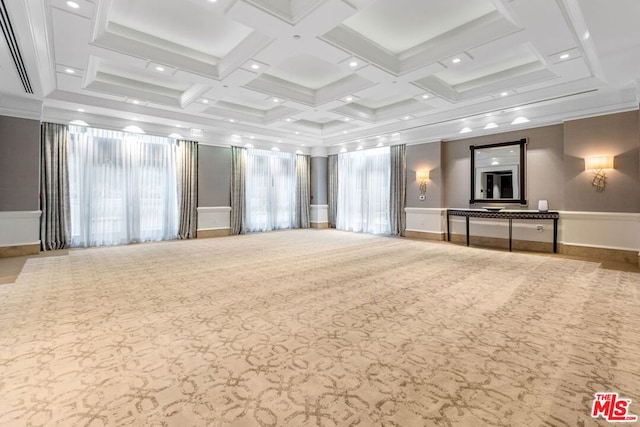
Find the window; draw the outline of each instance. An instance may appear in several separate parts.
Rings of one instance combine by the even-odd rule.
[[[340,154],[338,158],[338,192],[336,228],[341,230],[379,234],[390,234],[391,230],[390,221],[390,181],[391,171],[390,148],[386,147]]]
[[[296,219],[296,154],[281,152],[254,149],[247,149],[247,162],[245,179],[246,205],[246,230],[250,232],[294,228]]]
[[[179,225],[175,142],[166,138],[128,134],[121,132],[71,126],[69,134],[69,180],[71,215],[72,246],[97,246],[172,239],[176,238]]]

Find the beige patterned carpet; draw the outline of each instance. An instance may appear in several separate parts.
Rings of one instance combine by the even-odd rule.
[[[577,426],[608,425],[589,416],[594,392],[615,391],[632,400],[631,413],[640,414],[640,274],[605,270],[590,262],[324,230],[301,230],[192,241],[182,241],[71,251],[65,256],[29,259],[14,284],[0,285],[0,426]]]

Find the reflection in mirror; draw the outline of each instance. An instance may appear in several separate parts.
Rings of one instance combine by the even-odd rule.
[[[470,203],[483,202],[489,203],[498,202],[527,204],[524,195],[524,154],[526,139],[518,141],[480,146],[471,146],[471,198]]]

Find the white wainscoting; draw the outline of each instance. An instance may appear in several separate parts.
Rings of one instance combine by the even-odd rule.
[[[40,244],[40,221],[41,211],[6,211],[0,213],[0,247],[15,246],[22,246]]]
[[[197,227],[198,231],[222,230],[230,228],[230,217],[231,207],[198,207],[197,210],[198,218]]]
[[[560,211],[560,222],[559,241],[564,244],[569,245],[611,249],[640,251],[640,213],[580,212]]]
[[[558,242],[567,245],[620,250],[640,251],[640,213],[579,212],[565,211],[559,211],[560,215],[558,234]],[[446,216],[446,209],[405,208],[408,231],[446,234],[447,229]],[[553,242],[553,222],[549,220],[513,220],[513,239],[543,242]],[[470,232],[472,236],[503,238],[508,238],[508,220],[470,218]],[[461,217],[451,217],[450,230],[452,234],[465,234],[465,219]],[[538,225],[543,227],[541,232],[537,230]]]
[[[328,223],[328,205],[310,205],[310,223]]]
[[[439,234],[444,235],[446,231],[446,209],[436,208],[405,208],[406,218],[406,231]]]
[[[512,223],[512,239],[541,242],[553,242],[553,220],[524,220],[514,219]],[[509,219],[496,219],[470,218],[470,236],[488,237],[508,239],[509,235],[508,227],[509,223]],[[450,232],[454,234],[466,235],[465,217],[450,217]],[[558,232],[560,232],[562,219],[561,214]],[[445,233],[446,231],[446,212],[445,214]],[[537,230],[540,225],[542,227],[542,231]]]

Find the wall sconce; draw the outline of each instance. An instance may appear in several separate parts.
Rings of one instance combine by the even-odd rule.
[[[592,185],[597,192],[603,192],[606,186],[606,174],[605,170],[614,168],[614,156],[593,156],[585,158],[585,170],[591,170],[593,176]]]
[[[427,180],[429,179],[430,171],[428,170],[423,170],[421,171],[417,171],[416,174],[416,180],[419,181],[419,190],[421,195],[420,199],[423,200],[426,195],[427,185]]]

